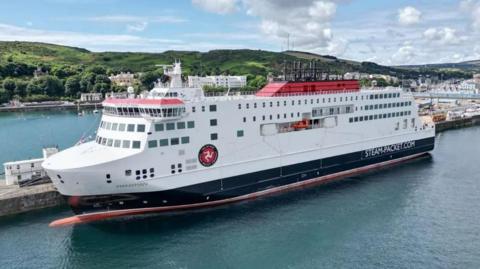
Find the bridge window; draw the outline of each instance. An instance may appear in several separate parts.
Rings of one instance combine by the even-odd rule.
[[[117,131],[118,125],[118,123],[113,123],[112,125],[112,129],[113,131]]]
[[[217,106],[215,105],[210,105],[209,107],[209,111],[212,112],[216,112],[217,110]]]
[[[171,138],[170,143],[172,145],[178,145],[179,143],[179,138]]]
[[[133,124],[128,124],[127,127],[127,131],[130,132],[134,132],[135,128],[135,125]]]
[[[181,139],[181,143],[184,144],[188,144],[190,141],[189,137],[187,135],[186,137],[182,137]]]
[[[145,132],[145,125],[144,124],[141,124],[137,125],[137,132]]]
[[[155,148],[159,145],[158,144],[157,140],[152,140],[148,141],[148,147],[151,148]]]
[[[159,145],[160,147],[164,147],[169,145],[169,140],[167,139],[160,139],[159,141]]]
[[[130,141],[128,140],[123,140],[122,145],[123,148],[130,148]]]
[[[166,130],[174,130],[175,128],[175,123],[167,123],[166,126]]]
[[[115,140],[114,142],[114,146],[115,148],[119,148],[121,145],[121,140]]]
[[[216,133],[212,133],[210,136],[211,140],[217,140],[218,138],[218,134]]]
[[[155,131],[159,132],[160,131],[164,131],[164,124],[160,123],[156,124],[155,125]]]
[[[194,128],[195,126],[195,122],[193,121],[188,121],[187,123],[187,127],[190,129]]]
[[[141,145],[140,141],[133,141],[132,144],[132,148],[137,149],[139,149]]]
[[[177,122],[177,129],[185,129],[186,125],[185,126],[185,122]]]
[[[211,119],[210,122],[210,126],[217,126],[217,119]]]

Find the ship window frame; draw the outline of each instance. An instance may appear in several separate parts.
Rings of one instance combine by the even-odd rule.
[[[171,138],[170,141],[170,145],[174,146],[175,145],[179,145],[180,143],[180,142],[179,138],[175,137],[176,138]]]
[[[218,126],[218,122],[217,119],[210,119],[210,126],[215,127],[213,126]]]
[[[156,140],[149,140],[148,143],[148,148],[157,148],[158,146],[158,141]]]
[[[118,148],[120,148],[121,144],[121,140],[117,139],[115,139],[114,142],[113,147]]]
[[[127,132],[134,132],[135,130],[135,124],[127,124]]]
[[[213,141],[218,140],[218,133],[211,133],[210,135],[210,139]]]
[[[126,148],[129,149],[131,145],[130,140],[123,140],[122,143],[122,148]]]
[[[107,144],[105,144],[109,147],[112,147],[113,145],[113,139],[109,138],[107,141]]]
[[[165,130],[164,124],[162,123],[156,123],[154,126],[156,132],[161,132]]]
[[[137,127],[137,132],[145,132],[146,128],[146,125],[144,124],[138,124]]]
[[[189,144],[190,142],[190,137],[188,136],[183,136],[185,137],[181,137],[180,141],[182,145],[183,144]]]
[[[237,137],[240,137],[238,138],[243,137],[244,137],[244,130],[237,130]]]
[[[188,121],[187,123],[187,127],[188,129],[192,129],[195,128],[195,122],[193,121]]]
[[[135,140],[133,140],[132,143],[132,148],[135,149],[140,149],[141,147],[141,141]]]
[[[210,105],[209,107],[209,111],[212,112],[216,112],[217,111],[217,107],[214,103],[214,105]]]
[[[160,139],[159,142],[159,147],[165,147],[169,146],[169,139],[167,138],[165,139]]]
[[[112,131],[117,131],[118,127],[118,123],[112,123]]]
[[[170,123],[166,123],[166,130],[168,131],[175,130],[175,123],[173,122],[168,122]]]
[[[186,123],[182,121],[178,122],[177,121],[177,126],[175,127],[179,130],[184,129],[186,129]]]

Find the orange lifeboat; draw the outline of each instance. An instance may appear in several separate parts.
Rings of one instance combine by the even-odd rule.
[[[304,119],[301,121],[299,121],[293,124],[292,127],[293,128],[296,130],[300,130],[307,129],[309,126],[309,121],[308,119]]]

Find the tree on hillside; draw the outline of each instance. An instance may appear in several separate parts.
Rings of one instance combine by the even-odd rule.
[[[154,82],[155,82],[162,76],[162,72],[158,71],[150,71],[143,73],[139,78],[142,85],[148,89],[152,89],[154,86]]]
[[[65,93],[65,89],[61,80],[53,76],[45,76],[31,81],[27,86],[27,93],[30,95],[36,95],[41,94],[51,96],[63,96]]]
[[[0,89],[0,104],[7,103],[10,99],[10,98],[8,94],[4,89]]]
[[[45,81],[44,87],[45,91],[48,96],[63,96],[65,93],[65,89],[61,80],[54,76],[47,76],[40,78]]]
[[[16,95],[21,97],[25,97],[27,94],[27,88],[28,82],[22,80],[18,80],[17,82],[16,80],[16,87],[14,93]]]
[[[96,66],[92,66],[88,68],[87,68],[86,72],[91,73],[98,75],[104,75],[108,74],[105,72],[107,72],[105,67],[101,66],[97,66],[99,65]]]
[[[93,73],[85,73],[80,80],[81,92],[92,92],[95,82],[96,75]]]
[[[105,75],[97,75],[95,78],[95,84],[93,90],[96,92],[106,93],[106,92],[110,91],[111,87],[111,82],[109,78]]]
[[[36,95],[43,94],[43,91],[38,82],[38,80],[31,80],[28,84],[26,89],[27,91],[27,95],[31,96],[32,95]]]
[[[266,77],[258,75],[253,79],[248,81],[247,84],[249,87],[257,89],[263,88],[267,83]]]
[[[79,76],[72,76],[67,79],[65,83],[65,94],[69,96],[77,96],[77,94],[81,92],[81,87],[80,82],[81,80]]]
[[[15,94],[14,93],[16,87],[16,83],[15,80],[8,78],[3,81],[3,87],[9,96],[11,97]]]

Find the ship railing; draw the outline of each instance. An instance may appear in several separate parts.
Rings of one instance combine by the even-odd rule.
[[[230,96],[243,96],[254,95],[259,91],[233,91],[227,92],[221,91],[223,92],[205,92],[204,95],[206,97],[213,97]]]

